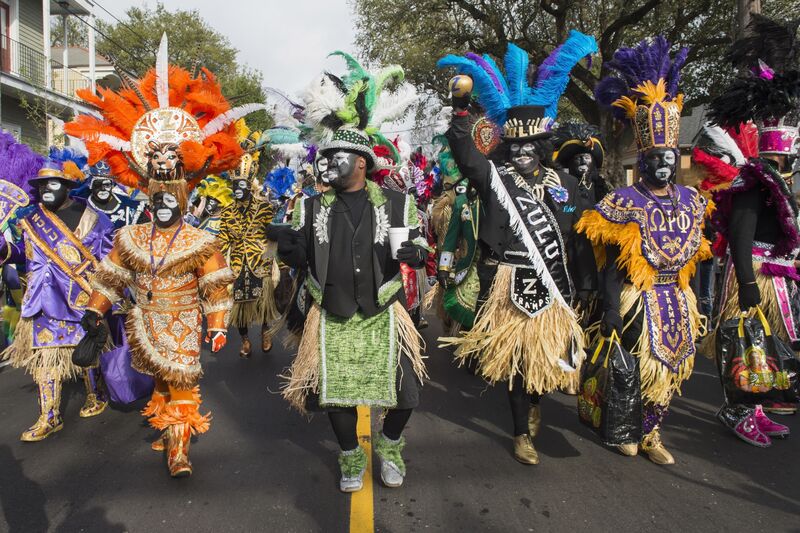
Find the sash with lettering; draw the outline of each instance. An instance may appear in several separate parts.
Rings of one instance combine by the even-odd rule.
[[[27,238],[26,246],[33,246],[64,273],[74,285],[82,291],[70,290],[69,303],[78,307],[84,307],[92,290],[87,277],[94,269],[97,264],[97,260],[92,253],[56,216],[48,213],[41,209],[38,209],[22,222]],[[81,292],[86,293],[86,299],[82,298]]]
[[[546,200],[539,200],[525,184],[521,176],[508,167],[501,167],[497,170],[522,222],[522,228],[517,228],[517,232],[522,238],[505,252],[505,259],[513,265],[511,292],[511,299],[515,306],[530,317],[534,317],[551,306],[557,298],[568,304],[571,300],[573,291],[572,282],[568,272],[566,251],[559,227],[554,215]],[[531,243],[537,248],[554,283],[553,289],[559,291],[558,296],[552,292],[533,266],[526,264],[518,264],[518,259],[526,262],[529,255],[525,242]]]

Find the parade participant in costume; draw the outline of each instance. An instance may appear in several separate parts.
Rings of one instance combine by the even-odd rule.
[[[555,148],[554,159],[556,164],[567,170],[569,174],[578,179],[581,210],[590,209],[610,191],[609,185],[600,174],[604,158],[604,144],[598,129],[594,125],[575,123],[565,123],[556,128],[553,143]],[[595,277],[590,283],[588,289],[578,296],[578,311],[582,314],[583,324],[589,324],[599,311],[597,303],[597,281]],[[594,263],[594,258],[590,253],[580,259]]]
[[[758,149],[760,157],[752,159],[742,167],[728,189],[717,193],[718,211],[715,221],[730,250],[730,260],[726,268],[721,300],[720,324],[758,306],[762,307],[773,333],[784,341],[795,343],[800,339],[800,323],[792,305],[797,299],[797,261],[800,238],[798,227],[798,206],[787,177],[791,174],[791,160],[798,156],[800,111],[800,46],[797,39],[797,23],[785,25],[754,14],[747,36],[735,42],[727,57],[741,73],[724,93],[712,101],[710,118],[720,126],[733,128],[752,120],[758,128]],[[745,394],[726,389],[726,401],[717,417],[740,438],[754,445],[764,447],[771,443],[770,437],[787,435],[789,429],[768,419],[764,411],[780,414],[794,413],[797,405],[783,402],[778,391],[762,394]]]
[[[230,325],[237,328],[242,340],[239,356],[249,358],[253,352],[248,336],[248,325],[258,323],[261,327],[261,347],[264,354],[272,349],[272,338],[269,324],[280,317],[275,301],[275,282],[273,278],[273,260],[265,257],[264,252],[267,245],[266,230],[273,218],[274,210],[269,201],[256,190],[254,180],[259,168],[258,155],[252,134],[243,139],[244,154],[238,169],[233,172],[232,181],[234,202],[222,212],[222,223],[218,237],[222,251],[237,278],[233,287],[234,304],[231,313]]]
[[[117,233],[113,250],[101,263],[92,281],[93,291],[81,325],[91,332],[103,327],[98,318],[130,287],[137,305],[129,312],[126,326],[134,368],[155,378],[154,395],[143,412],[152,427],[165,433],[153,445],[154,450],[166,449],[167,466],[172,477],[191,475],[192,467],[188,455],[191,436],[209,430],[210,414],[201,415],[198,381],[202,375],[200,356],[203,319],[205,315],[212,352],[218,352],[226,343],[227,321],[232,303],[227,286],[234,278],[212,236],[183,222],[190,190],[203,176],[237,166],[242,155],[233,121],[264,106],[251,104],[231,109],[213,75],[205,69],[198,75],[168,64],[167,37],[163,35],[155,67],[140,81],[127,80],[128,89],[120,92],[99,88],[97,96],[90,90],[77,91],[79,96],[99,109],[102,119],[81,115],[66,126],[66,133],[84,139],[91,157],[108,161],[116,178],[125,185],[137,185],[148,193],[155,222],[123,227]]]
[[[230,184],[226,178],[214,175],[210,175],[203,179],[195,189],[192,196],[196,198],[193,212],[186,215],[185,220],[192,225],[215,236],[219,234],[222,222],[221,212],[233,204],[233,195]]]
[[[305,95],[307,121],[317,128],[321,154],[328,159],[327,176],[333,189],[303,201],[294,211],[293,230],[281,232],[279,254],[291,267],[307,270],[306,286],[312,299],[298,353],[292,365],[284,396],[299,411],[318,406],[327,411],[342,452],[338,458],[341,469],[340,490],[347,492],[361,490],[368,459],[356,436],[357,405],[388,408],[380,436],[372,442],[381,461],[381,479],[389,488],[402,485],[406,471],[401,453],[405,443],[401,433],[419,400],[419,380],[425,377],[421,340],[404,305],[400,263],[418,267],[424,262],[427,244],[421,236],[413,197],[381,188],[365,178],[376,162],[371,146],[380,135],[378,129],[388,101],[394,101],[397,94],[383,88],[389,83],[402,80],[403,70],[393,65],[373,76],[345,54],[337,53],[347,58],[350,72],[343,80],[327,73],[311,84]],[[407,230],[409,234],[394,254],[389,235],[393,228]]]
[[[451,81],[454,112],[446,138],[461,172],[478,193],[483,210],[478,230],[480,257],[477,269],[480,282],[479,309],[472,329],[460,338],[447,340],[459,347],[455,355],[460,361],[476,358],[479,374],[492,383],[507,382],[514,428],[514,457],[524,464],[538,464],[539,458],[532,442],[540,426],[539,396],[578,381],[576,369],[582,357],[582,332],[572,308],[573,286],[566,258],[578,247],[571,228],[580,215],[577,204],[577,179],[548,167],[552,160],[551,127],[557,111],[558,102],[569,80],[569,72],[582,58],[597,51],[596,40],[573,30],[564,44],[558,47],[540,66],[531,85],[528,81],[528,53],[510,43],[505,57],[505,77],[489,56],[448,56],[439,61],[439,67],[456,66],[462,75]],[[473,81],[481,104],[492,122],[503,125],[503,145],[493,153],[502,164],[491,162],[475,147],[469,127],[468,108]]]
[[[21,441],[41,441],[64,426],[60,412],[62,382],[82,375],[86,389],[86,400],[80,411],[80,417],[96,416],[106,409],[107,399],[95,368],[85,370],[74,366],[71,359],[73,350],[83,336],[80,321],[89,300],[91,288],[88,280],[104,253],[114,228],[109,220],[69,198],[69,190],[78,186],[84,175],[73,161],[60,162],[50,158],[35,176],[27,176],[29,185],[37,190],[38,203],[35,209],[21,221],[22,239],[19,243],[4,243],[2,254],[6,261],[26,264],[27,286],[22,303],[21,318],[17,327],[14,341],[4,354],[15,367],[25,368],[33,377],[39,392],[40,415],[35,424],[22,434]]]
[[[108,217],[117,229],[127,225],[135,224],[149,220],[145,202],[138,201],[129,196],[124,194],[119,190],[115,190],[114,178],[110,166],[102,159],[90,167],[89,174],[90,178],[80,187],[72,192],[71,196],[80,199],[84,199],[91,209]]]
[[[692,161],[705,171],[705,176],[698,186],[699,191],[710,201],[716,192],[728,188],[742,166],[751,158],[757,156],[757,133],[754,124],[741,124],[738,132],[734,129],[727,130],[708,123],[701,129],[692,152]],[[699,285],[698,302],[700,312],[708,317],[718,316],[714,304],[714,294],[719,292],[715,272],[715,259],[711,258],[700,263],[698,270]],[[706,220],[705,235],[712,243],[712,251],[715,256],[722,257],[726,254],[727,242],[717,233],[713,220]],[[714,346],[702,347],[700,352],[713,357]]]
[[[671,59],[669,43],[660,35],[651,41],[643,41],[634,48],[620,48],[606,65],[616,73],[601,80],[595,94],[599,103],[612,109],[617,119],[630,121],[637,142],[640,179],[637,183],[608,194],[594,209],[585,213],[576,228],[589,237],[594,245],[598,267],[605,268],[602,294],[604,310],[599,330],[606,337],[615,332],[620,336],[622,346],[639,359],[643,405],[643,437],[641,442],[619,446],[621,453],[631,456],[641,450],[656,464],[674,464],[674,458],[661,442],[660,429],[672,398],[692,372],[695,353],[695,341],[702,328],[695,295],[689,284],[698,262],[711,257],[709,242],[702,235],[707,202],[696,190],[675,184],[678,158],[678,141],[683,95],[678,92],[679,75],[689,50],[682,48]],[[646,69],[651,64],[659,65],[658,69]]]
[[[438,250],[439,259],[437,277],[443,292],[443,308],[457,326],[458,330],[471,328],[474,322],[480,283],[477,273],[477,262],[479,258],[477,242],[478,242],[481,214],[480,202],[476,191],[460,183],[455,186],[455,190],[459,193],[456,197],[448,227],[441,246]]]

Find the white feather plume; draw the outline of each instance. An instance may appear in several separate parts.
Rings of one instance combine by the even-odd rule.
[[[202,133],[204,139],[220,131],[233,122],[251,113],[258,111],[267,109],[266,104],[256,103],[250,103],[232,109],[218,116],[204,126]]]
[[[102,133],[98,133],[97,136],[98,141],[102,142],[108,145],[113,149],[122,152],[132,152],[132,147],[129,141],[108,134]]]
[[[287,159],[292,159],[296,158],[301,159],[306,157],[308,153],[307,147],[302,143],[291,143],[287,144],[279,144],[272,146],[278,155],[280,159],[284,160]]]
[[[731,136],[720,127],[706,123],[703,127],[704,132],[709,139],[719,148],[733,155],[735,167],[742,167],[747,161],[743,153]]]
[[[326,117],[336,112],[344,107],[344,95],[327,76],[323,74],[314,79],[304,90],[301,95],[305,109],[305,120],[307,125],[313,128],[321,141],[329,140],[333,136],[333,131],[321,127],[320,123]]]
[[[159,108],[165,108],[169,107],[169,66],[168,43],[168,38],[165,31],[162,36],[157,54],[155,72],[156,70],[156,81],[155,86]]]
[[[379,128],[382,124],[400,119],[406,114],[411,106],[419,100],[419,96],[415,87],[405,82],[394,91],[382,91],[380,94],[374,109],[370,125]]]
[[[271,105],[271,114],[276,126],[288,128],[295,130],[299,130],[301,123],[295,116],[299,106],[292,101],[289,97],[279,90],[270,87],[264,88],[268,94],[268,101]]]
[[[435,120],[434,133],[438,135],[439,134],[444,134],[449,128],[453,110],[452,106],[443,106],[437,115]]]

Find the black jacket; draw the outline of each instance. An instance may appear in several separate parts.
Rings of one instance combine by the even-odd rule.
[[[421,237],[415,201],[412,196],[381,188],[368,182],[368,200],[359,224],[354,228],[335,193],[331,192],[306,198],[295,207],[293,227],[303,232],[306,245],[305,264],[289,264],[293,267],[308,270],[307,285],[312,296],[327,312],[347,319],[360,312],[368,317],[377,315],[398,299],[405,304],[400,263],[392,258],[388,232],[390,227],[409,227],[409,239],[421,248],[427,248],[427,242]],[[341,272],[353,272],[352,283],[343,283],[349,277]],[[337,275],[331,276],[332,269],[337,269]]]
[[[466,177],[478,192],[483,209],[483,216],[479,230],[479,238],[484,254],[490,253],[502,260],[506,251],[519,247],[519,239],[510,226],[509,214],[492,191],[490,186],[491,172],[491,164],[487,159],[475,146],[471,133],[468,117],[454,116],[446,135],[454,159],[462,175]],[[555,203],[548,193],[544,199],[557,220],[566,247],[568,258],[568,267],[575,288],[579,291],[596,289],[596,273],[591,245],[584,235],[575,233],[574,227],[585,208],[584,202],[579,202],[578,180],[569,174],[558,172],[562,186],[567,190],[569,197],[565,203]]]

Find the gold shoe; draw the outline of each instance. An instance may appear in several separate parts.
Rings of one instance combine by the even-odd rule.
[[[188,454],[191,435],[191,430],[188,423],[179,423],[170,425],[167,429],[167,463],[170,475],[174,478],[187,477],[192,475],[192,465],[189,459]]]
[[[86,418],[96,416],[102,413],[106,408],[109,402],[99,399],[96,393],[88,393],[85,402],[79,413],[79,417]]]
[[[539,464],[539,460],[538,453],[535,449],[529,435],[524,434],[514,437],[514,456],[516,460],[524,464],[529,464],[534,465]]]
[[[52,434],[59,431],[63,428],[63,422],[59,414],[55,412],[54,416],[50,414],[42,414],[37,420],[37,422],[21,435],[20,440],[24,442],[35,442],[43,440]]]
[[[20,440],[24,442],[36,442],[44,439],[63,428],[63,421],[60,415],[61,387],[61,381],[55,378],[55,374],[49,367],[36,371],[36,379],[38,390],[38,398],[40,410],[40,415],[35,424],[21,434]]]
[[[632,457],[638,455],[638,445],[635,443],[631,443],[627,444],[618,445],[617,448],[621,454]]]
[[[639,448],[641,451],[647,454],[649,459],[656,464],[663,465],[671,465],[675,463],[674,457],[671,454],[663,445],[660,439],[659,427],[655,427],[652,431],[645,436],[642,441]]]
[[[242,343],[242,347],[239,354],[241,358],[250,358],[252,351],[252,347],[249,339],[243,339]]]
[[[541,424],[541,411],[539,405],[531,405],[529,409],[528,418],[528,423],[530,438],[533,439],[537,436],[540,430]]]

